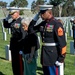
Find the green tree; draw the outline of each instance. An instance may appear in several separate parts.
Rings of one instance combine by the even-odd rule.
[[[39,5],[43,5],[46,1],[47,0],[35,0],[37,1],[34,0],[31,5],[31,10],[34,14],[35,13],[39,10]]]
[[[68,0],[49,0],[49,3],[55,6],[57,6],[62,3]]]
[[[34,0],[31,5],[31,10],[33,13],[34,14],[36,10],[35,11],[36,4],[35,0]]]
[[[70,16],[74,16],[75,14],[75,9],[73,3],[75,0],[50,0],[49,3],[50,4],[54,5],[53,11],[54,15],[54,16],[58,17],[59,16],[68,16],[66,17]],[[59,14],[59,12],[60,12],[60,13]]]
[[[7,3],[2,1],[0,1],[0,6],[2,7],[6,7],[7,5]]]
[[[62,7],[66,2],[68,0],[50,0],[49,3],[50,4],[52,4],[54,6],[53,11],[54,11],[54,15],[61,17],[62,11]],[[59,13],[57,15],[55,11],[58,10],[57,12]],[[56,8],[57,8],[57,9],[56,10]]]
[[[75,0],[68,0],[64,6],[63,7],[63,11],[62,15],[65,16],[74,16],[75,15],[75,11],[73,3]],[[65,12],[64,13],[64,11],[65,11]]]
[[[36,3],[36,5],[43,5],[45,2],[45,0],[37,0]]]
[[[23,7],[27,7],[28,3],[27,0],[15,0],[11,2],[10,5],[10,6],[14,6]]]

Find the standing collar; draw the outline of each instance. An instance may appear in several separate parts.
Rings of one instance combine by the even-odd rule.
[[[52,17],[48,20],[46,21],[49,22],[55,19],[53,18],[55,17]]]

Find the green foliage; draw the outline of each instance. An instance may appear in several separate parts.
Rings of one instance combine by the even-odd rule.
[[[34,13],[36,13],[39,9],[38,5],[42,5],[46,2],[43,0],[35,0],[37,1],[33,1],[31,5],[31,11]]]
[[[54,16],[58,17],[59,15],[59,9],[60,11],[59,6],[60,5],[62,9],[61,11],[61,13],[62,11],[61,16],[65,17],[70,16],[74,16],[75,15],[75,11],[74,13],[75,9],[73,3],[73,1],[75,1],[75,0],[55,0],[50,0],[48,4],[50,4],[54,5],[53,10]]]
[[[68,1],[66,0],[52,0],[48,1],[51,2],[49,3],[55,6],[57,6],[63,2]]]
[[[58,17],[60,13],[59,12],[60,10],[62,7],[61,14],[61,17],[74,16],[75,15],[75,11],[74,13],[75,9],[73,3],[73,1],[75,1],[75,0],[54,0],[49,0],[49,3],[47,3],[48,5],[51,4],[54,6],[53,9],[53,13],[55,17]],[[43,4],[46,2],[43,0],[36,0],[38,1],[33,1],[31,7],[31,11],[34,13],[36,13],[39,9],[38,5]],[[60,7],[59,9],[59,4],[60,6],[61,8]]]
[[[31,5],[31,10],[34,14],[35,10],[36,4],[34,0]]]
[[[55,7],[51,10],[53,10],[53,15],[57,17],[58,15],[59,17],[58,13],[59,15],[59,11],[56,10],[59,10],[58,7]],[[57,11],[57,12],[56,13],[56,11]]]
[[[68,0],[64,5],[62,8],[63,8],[62,12],[62,16],[74,16],[75,14],[75,12],[73,11],[75,11],[73,3],[74,0]]]
[[[15,0],[11,2],[10,5],[10,6],[14,6],[23,7],[27,7],[28,3],[27,0]]]
[[[2,7],[6,7],[7,5],[7,3],[2,1],[0,1],[0,6]]]
[[[12,7],[12,6],[16,6],[16,5],[15,1],[12,1],[9,6]]]
[[[45,3],[44,0],[37,0],[36,3],[36,5],[43,5]]]

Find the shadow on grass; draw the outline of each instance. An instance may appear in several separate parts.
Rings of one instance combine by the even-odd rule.
[[[1,72],[0,73],[0,74],[1,75],[6,75]]]
[[[36,72],[40,75],[43,75],[42,70],[42,68],[41,67],[37,67],[38,72]]]
[[[5,58],[1,57],[0,58],[0,59],[7,60]]]
[[[44,74],[40,72],[36,72],[40,75],[42,75]]]
[[[42,71],[42,67],[37,67],[37,71],[38,70]]]
[[[6,59],[2,57],[0,57],[1,60],[5,60],[6,62]]]

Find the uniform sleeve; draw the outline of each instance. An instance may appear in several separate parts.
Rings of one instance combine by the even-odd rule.
[[[63,62],[65,58],[66,54],[66,46],[65,33],[63,27],[63,25],[62,24],[58,22],[55,27],[55,33],[57,38],[58,50],[58,61]]]
[[[9,22],[4,19],[3,22],[4,27],[6,28],[10,28],[11,23],[7,23]]]
[[[32,20],[29,25],[28,29],[28,33],[34,33],[36,31],[33,29],[35,24],[36,24],[36,21]]]
[[[36,21],[32,20],[29,25],[28,32],[30,33],[34,33],[42,31],[40,30],[40,26],[44,26],[46,22],[44,21],[37,25],[35,25],[36,23]]]

